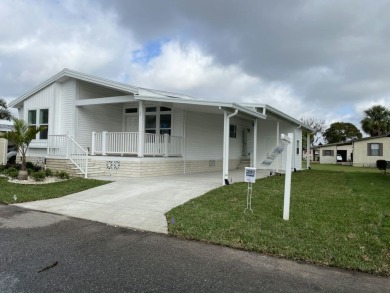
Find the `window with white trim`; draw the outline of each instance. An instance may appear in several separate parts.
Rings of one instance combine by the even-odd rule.
[[[145,107],[145,133],[163,134],[167,134],[171,135],[172,119],[172,112],[171,108],[162,106],[158,107],[155,106],[151,107]]]
[[[370,156],[383,156],[383,144],[381,143],[368,143],[367,146],[367,155]]]
[[[36,127],[45,126],[46,128],[47,129],[41,131],[37,134],[36,139],[46,139],[48,138],[49,120],[49,109],[38,109],[34,110],[29,110],[28,113],[28,123],[30,127]]]

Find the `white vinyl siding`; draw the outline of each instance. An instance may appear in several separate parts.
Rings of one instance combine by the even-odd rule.
[[[100,86],[90,83],[82,81],[78,81],[78,90],[77,99],[87,99],[94,98],[109,97],[120,96],[129,95],[122,92],[112,89]]]
[[[61,94],[60,107],[61,111],[59,115],[60,124],[60,128],[57,134],[66,134],[74,136],[74,129],[75,113],[74,98],[76,87],[76,81],[72,79],[73,80],[68,80],[62,84],[61,89]]]
[[[106,131],[111,132],[121,132],[123,123],[123,108],[121,104],[110,104],[108,105],[100,105],[81,107],[77,107],[78,121],[77,125],[78,131],[76,135],[76,139],[80,145],[84,148],[91,148],[92,133],[93,131],[98,132]]]
[[[184,137],[183,136],[183,132],[184,116],[184,112],[183,110],[175,109],[173,106],[172,111],[172,123],[171,128],[172,126],[172,130],[171,134],[174,136]]]
[[[56,93],[56,84],[51,84],[35,94],[29,98],[24,102],[24,107],[27,111],[23,114],[26,115],[28,110],[43,108],[48,108],[53,106]],[[25,115],[24,119],[27,120],[27,118]]]
[[[223,156],[223,115],[203,113],[199,112],[192,112],[188,111],[186,114],[186,136],[185,140],[186,146],[186,159],[191,160],[221,160]],[[229,138],[229,160],[240,159],[242,156],[242,132],[251,126],[251,122],[238,118],[230,118],[230,124],[236,125],[236,138]]]
[[[186,142],[185,151],[187,160],[221,160],[223,156],[223,115],[211,114],[186,111]]]

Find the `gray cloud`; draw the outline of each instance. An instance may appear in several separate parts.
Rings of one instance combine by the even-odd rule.
[[[346,117],[336,114],[350,108],[350,121],[357,124],[360,118],[357,105],[367,105],[379,101],[390,104],[390,22],[388,16],[390,1],[372,0],[269,1],[255,0],[238,1],[234,0],[172,0],[156,1],[152,0],[42,1],[31,3],[5,0],[0,2],[0,17],[7,20],[7,26],[0,29],[0,80],[1,96],[16,97],[65,67],[109,78],[125,81],[132,53],[146,44],[158,40],[178,40],[183,43],[196,43],[205,55],[213,57],[214,65],[224,67],[235,66],[250,76],[258,78],[265,83],[279,83],[287,86],[306,108],[307,113],[315,113],[328,119],[342,119]],[[189,94],[207,95],[207,89],[195,88]],[[256,96],[255,89],[250,89],[251,96]],[[222,94],[224,90],[219,90],[218,95]]]
[[[390,1],[260,1],[256,0],[236,1],[217,0],[211,1],[202,0],[194,1],[173,0],[169,1],[142,1],[110,1],[110,7],[118,13],[122,25],[135,32],[137,37],[145,41],[164,35],[194,39],[210,54],[214,56],[218,62],[225,65],[238,64],[248,73],[272,81],[280,81],[292,84],[307,102],[315,99],[319,104],[339,103],[340,100],[349,102],[388,93],[386,86],[390,81],[390,55],[389,44],[390,24],[387,13],[390,9]],[[324,67],[329,69],[328,75],[312,76],[313,80],[309,84],[304,74],[312,70],[312,74],[316,74],[315,68]]]

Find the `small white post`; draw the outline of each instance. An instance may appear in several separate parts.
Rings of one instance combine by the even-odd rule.
[[[103,131],[102,134],[102,155],[107,155],[106,152],[107,135],[107,131]]]
[[[168,157],[169,155],[169,150],[168,146],[169,136],[166,132],[164,135],[164,157]]]
[[[307,169],[311,168],[310,167],[311,159],[311,154],[310,156],[311,151],[310,146],[310,133],[307,133],[307,154],[306,152],[307,158],[306,157],[307,165]],[[314,153],[313,155],[313,161],[314,159]]]
[[[88,153],[86,153],[85,164],[85,176],[83,177],[88,178]]]
[[[292,156],[292,149],[293,133],[288,133],[288,134],[287,138],[283,133],[281,137],[284,141],[288,142],[287,143],[287,152],[285,176],[285,183],[284,198],[283,219],[285,220],[289,220],[290,203],[291,185],[291,178]]]
[[[96,133],[94,130],[92,133],[92,140],[91,151],[91,155],[95,155],[95,145]]]

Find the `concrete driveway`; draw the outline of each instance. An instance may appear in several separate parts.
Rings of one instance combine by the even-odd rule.
[[[222,182],[222,172],[215,172],[199,173],[143,178],[130,178],[102,177],[98,179],[116,180],[112,183],[59,198],[47,200],[16,204],[21,207],[58,214],[105,223],[111,225],[161,233],[167,233],[167,224],[164,214],[169,210],[220,186]],[[229,176],[233,182],[244,181],[244,170],[233,170]],[[268,175],[268,171],[257,170],[257,178],[263,178]],[[243,204],[245,204],[245,190],[243,190]]]

